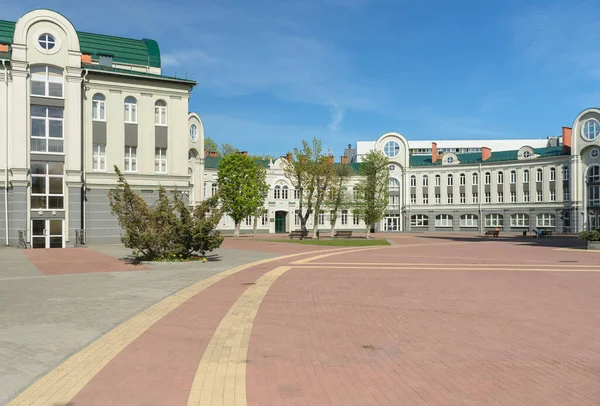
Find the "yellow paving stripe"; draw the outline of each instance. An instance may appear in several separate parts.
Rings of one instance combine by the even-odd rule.
[[[584,252],[587,253],[591,253],[600,254],[600,251],[596,250],[588,250],[584,248],[578,248],[580,249],[574,248],[554,248],[554,250],[559,251],[566,251],[582,253]]]
[[[96,374],[127,346],[163,317],[198,293],[225,278],[246,269],[259,265],[284,259],[313,254],[321,252],[345,251],[349,248],[338,248],[334,249],[292,254],[258,261],[236,267],[212,276],[187,287],[162,300],[113,329],[66,360],[56,368],[33,384],[9,403],[8,406],[25,405],[42,405],[65,404],[71,401]]]
[[[332,252],[307,258],[293,262],[292,264],[302,264],[307,263],[324,258],[335,255],[339,255],[339,252]],[[370,247],[346,251],[345,253],[352,253],[372,250],[383,249],[388,249],[394,247],[394,248],[398,246],[377,246],[375,247]]]
[[[500,264],[494,263],[476,264],[472,263],[462,264],[455,264],[445,263],[441,264],[429,263],[406,263],[402,262],[388,263],[382,263],[368,262],[363,265],[371,267],[384,266],[443,266],[466,267],[479,267],[483,266],[486,267],[490,266],[507,267],[557,267],[568,268],[572,267],[583,268],[598,268],[600,265],[563,264],[546,264],[542,263],[530,264]],[[333,265],[346,265],[350,266],[357,265],[356,263],[340,262],[317,262],[310,265],[322,265],[326,266]],[[294,264],[300,263],[298,260]]]
[[[281,266],[267,273],[257,280],[256,284],[249,287],[238,299],[219,325],[205,351],[193,382],[188,401],[188,405],[246,405],[246,389],[245,366],[253,322],[265,295],[277,278],[292,267],[286,266]]]
[[[432,266],[425,265],[423,266],[397,266],[373,267],[369,264],[358,265],[354,264],[342,265],[335,265],[325,266],[318,264],[310,264],[306,265],[302,264],[293,265],[293,268],[321,270],[338,269],[385,270],[427,270],[450,271],[511,271],[534,272],[600,272],[600,267],[594,269],[586,268],[575,269],[543,268],[522,268],[500,267],[479,267],[467,269],[458,267]]]

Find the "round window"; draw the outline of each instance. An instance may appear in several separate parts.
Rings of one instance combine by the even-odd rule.
[[[525,150],[523,153],[523,157],[526,158],[530,158],[531,154],[529,150]]]
[[[190,133],[189,135],[192,142],[196,142],[197,140],[197,129],[194,123],[190,127]]]
[[[400,149],[399,144],[395,141],[390,141],[385,144],[384,148],[384,152],[387,157],[391,158],[396,157],[399,153]]]
[[[447,162],[448,164],[452,164],[454,162],[454,158],[451,156],[447,158]]]
[[[593,140],[597,138],[600,133],[600,123],[598,120],[594,119],[589,119],[584,123],[583,130],[583,135],[585,139],[589,140]]]
[[[598,158],[600,155],[600,149],[596,148],[593,148],[590,152],[590,156],[594,159]]]
[[[50,34],[45,33],[45,34],[40,35],[39,39],[38,40],[39,44],[42,48],[46,50],[50,50],[54,48],[56,44],[56,41],[54,37]]]
[[[396,166],[394,164],[390,164],[389,167],[389,171],[393,172],[394,171],[396,170]]]

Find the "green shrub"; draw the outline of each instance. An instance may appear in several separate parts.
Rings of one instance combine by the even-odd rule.
[[[592,230],[588,231],[584,231],[579,233],[579,239],[587,241],[600,241],[600,231],[596,230]]]
[[[150,206],[136,193],[132,189],[116,165],[115,170],[118,177],[118,186],[109,192],[111,211],[116,216],[123,231],[121,238],[122,243],[128,248],[132,249],[134,256],[144,260],[180,260],[195,259],[197,255],[201,257],[219,247],[223,240],[216,228],[222,216],[217,197],[212,197],[204,201],[191,211],[179,192],[175,191],[171,200],[168,196],[167,191],[161,186],[159,190],[159,197],[156,203]]]

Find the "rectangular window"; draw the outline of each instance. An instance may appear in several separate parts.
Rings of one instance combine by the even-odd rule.
[[[447,203],[449,204],[453,204],[453,194],[448,194],[447,197]]]
[[[415,175],[412,175],[410,179],[410,186],[412,187],[416,187],[417,180]]]
[[[444,214],[442,214],[435,217],[435,226],[438,227],[452,227],[452,216]]]
[[[268,213],[263,213],[261,217],[261,225],[264,226],[268,225]]]
[[[511,227],[528,227],[529,225],[529,216],[526,214],[513,214],[510,219],[511,223]]]
[[[537,226],[540,227],[555,227],[555,217],[553,214],[547,213],[543,213],[545,214],[539,214],[537,217]]]
[[[294,200],[299,200],[300,198],[300,190],[298,189],[294,189]]]
[[[510,202],[512,203],[516,203],[516,193],[515,191],[511,191],[510,194]]]
[[[424,186],[428,186],[428,176],[426,175],[424,175],[422,181],[422,185]]]
[[[449,186],[453,186],[453,177],[450,173],[447,177],[447,185]]]
[[[128,102],[126,101],[124,105],[125,113],[125,122],[128,123],[133,123],[133,124],[137,123],[137,107],[136,103],[132,102]]]
[[[543,178],[543,171],[540,169],[539,168],[536,172],[536,181],[538,182],[542,182]]]
[[[478,183],[478,175],[477,173],[473,173],[472,178],[472,183],[473,185],[477,185]]]
[[[564,202],[570,201],[570,194],[568,189],[565,189],[563,193],[563,201],[566,201]]]
[[[64,175],[62,162],[53,162],[43,163],[34,161],[31,165],[31,209],[49,210],[64,209],[64,200],[63,183]]]
[[[155,125],[166,126],[167,124],[167,107],[164,103],[160,104],[161,102],[160,101],[155,104]]]
[[[31,95],[36,96],[59,98],[63,98],[63,71],[62,69],[46,66],[34,66],[30,68],[31,78]]]
[[[462,204],[466,203],[466,194],[464,193],[460,193],[460,203]]]
[[[106,171],[106,144],[93,144],[92,165],[92,169],[95,171]]]
[[[510,182],[511,184],[515,184],[516,182],[517,176],[516,171],[511,171],[510,178]]]
[[[229,217],[227,215],[223,215],[222,219],[223,225],[224,226],[228,226],[229,224]]]
[[[486,203],[490,203],[491,201],[491,194],[490,192],[486,192],[485,195],[485,201]]]
[[[503,172],[498,172],[498,176],[497,174],[498,180],[498,184],[503,184],[504,179],[503,174]]]
[[[341,215],[341,225],[347,225],[348,223],[348,210],[342,210]]]
[[[524,191],[523,194],[523,201],[525,202],[529,202],[530,200],[530,195],[529,191]]]
[[[158,173],[167,173],[167,158],[166,154],[167,150],[166,148],[156,148],[155,151],[155,172]]]
[[[318,214],[318,225],[324,225],[325,223],[325,215],[323,211],[320,211]]]
[[[465,184],[466,186],[466,178],[465,174],[460,174],[459,179],[459,184],[464,186]]]
[[[474,192],[472,196],[472,202],[475,204],[477,204],[479,200],[478,197],[478,193],[476,192]]]
[[[550,201],[552,202],[556,201],[556,191],[554,190],[550,190]]]
[[[217,194],[218,188],[218,184],[216,183],[212,183],[211,190],[211,194],[212,192],[211,196],[215,196]]]
[[[92,119],[95,121],[106,121],[106,102],[103,96],[99,94],[95,95],[92,101]]]
[[[536,191],[536,200],[537,202],[541,202],[542,200],[543,194],[542,196],[542,191]]]
[[[526,169],[523,173],[523,183],[529,183],[529,171],[527,170]]]
[[[437,204],[441,204],[441,195],[439,194],[435,194],[435,203]]]
[[[131,146],[126,146],[125,149],[125,163],[124,170],[127,172],[137,172],[137,147]]]
[[[487,172],[485,174],[485,184],[488,185],[491,183],[491,173]]]
[[[416,194],[411,194],[411,198],[410,199],[412,205],[413,203],[413,205],[417,203]]]
[[[485,223],[486,227],[502,227],[503,225],[503,215],[499,214],[489,214],[485,216]]]
[[[550,171],[550,181],[555,181],[556,179],[556,170],[555,168],[551,168]]]
[[[413,215],[411,218],[411,226],[414,227],[421,227],[428,226],[428,217],[425,215],[420,214],[418,215]]]
[[[245,220],[245,225],[247,226],[251,226],[253,225],[253,221],[252,216],[247,216]]]
[[[31,152],[64,154],[63,117],[63,109],[56,107],[46,107],[31,105]]]
[[[498,198],[498,203],[502,203],[504,202],[503,193],[504,192],[498,192],[498,195],[497,200]]]
[[[436,175],[435,178],[435,186],[440,186],[441,184],[441,177],[438,175]]]
[[[565,167],[567,166],[563,167],[563,180],[568,181],[569,179],[569,167]]]
[[[295,224],[296,226],[300,226],[301,225],[301,221],[300,214],[299,210],[296,210],[295,213]]]
[[[360,219],[358,215],[357,214],[353,214],[353,225],[359,225],[360,221]]]
[[[428,204],[428,194],[423,194],[422,199],[423,197],[423,204]]]

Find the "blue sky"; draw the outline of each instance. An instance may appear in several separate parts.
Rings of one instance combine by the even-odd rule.
[[[599,105],[600,53],[596,40],[600,32],[599,5],[592,0],[569,1],[541,0],[456,0],[452,1],[364,0],[251,0],[180,1],[173,5],[163,1],[122,1],[106,0],[99,3],[54,1],[52,7],[68,17],[78,30],[139,38],[156,38],[161,48],[164,73],[190,76],[199,83],[192,93],[190,109],[199,113],[205,125],[206,135],[252,153],[282,155],[305,139],[319,138],[337,156],[347,144],[360,140],[373,140],[389,130],[403,134],[408,140],[462,138],[466,139],[547,137],[560,134],[561,126],[570,126],[581,109]],[[46,2],[24,0],[2,4],[2,18],[15,20],[31,8],[48,7]]]

